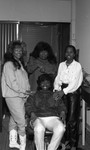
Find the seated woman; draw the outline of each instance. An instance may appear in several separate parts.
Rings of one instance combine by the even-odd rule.
[[[65,131],[65,120],[66,108],[62,100],[58,101],[56,101],[53,97],[53,78],[48,74],[43,74],[39,76],[37,82],[38,86],[37,88],[37,92],[32,95],[29,96],[25,105],[26,113],[30,118],[30,123],[32,127],[34,130],[34,136],[36,148],[38,150],[44,150],[44,134],[46,129],[47,129],[53,132],[53,134],[50,143],[48,147],[48,150],[56,150],[60,144],[62,138]]]

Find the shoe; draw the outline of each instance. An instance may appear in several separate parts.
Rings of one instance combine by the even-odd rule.
[[[17,142],[17,131],[13,129],[13,130],[10,131],[9,136],[9,147],[12,148],[18,148],[19,150],[20,146]]]
[[[26,144],[26,135],[23,136],[19,135],[20,141],[20,150],[25,150]]]

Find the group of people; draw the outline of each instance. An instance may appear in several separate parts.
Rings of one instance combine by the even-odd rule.
[[[59,146],[63,137],[68,144],[67,145],[66,150],[76,150],[78,144],[79,124],[80,102],[80,87],[82,83],[83,77],[82,68],[80,63],[76,61],[75,56],[76,58],[76,48],[72,45],[67,45],[65,52],[65,61],[60,63],[58,67],[57,60],[50,45],[46,42],[41,41],[35,46],[34,51],[30,54],[28,62],[26,63],[24,58],[26,53],[25,47],[26,45],[19,41],[13,41],[9,46],[4,56],[4,62],[1,81],[2,95],[5,99],[5,100],[10,112],[9,131],[9,147],[11,148],[15,147],[21,150],[25,150],[26,146],[26,134],[25,129],[26,125],[25,114],[27,114],[30,119],[30,125],[34,131],[34,140],[37,150],[44,150],[44,135],[46,128],[54,133],[53,134],[50,143],[47,150],[56,150]],[[18,141],[18,134],[19,136],[19,144]]]

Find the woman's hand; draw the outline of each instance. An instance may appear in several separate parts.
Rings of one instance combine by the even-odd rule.
[[[37,117],[33,111],[31,114],[31,120],[33,120],[33,123],[37,118]]]
[[[60,115],[60,119],[66,126],[66,115],[64,111],[62,111]]]
[[[59,91],[59,97],[62,98],[64,94],[63,90]]]
[[[28,95],[30,95],[31,91],[30,90],[26,90],[25,94]]]
[[[59,91],[55,91],[53,95],[53,98],[56,100],[61,99],[64,94],[63,90]]]
[[[58,101],[59,97],[58,91],[55,91],[53,95],[53,97],[56,101],[57,99]]]
[[[23,100],[26,101],[29,96],[31,92],[32,91],[28,90],[27,91],[26,90],[24,94],[23,92]]]
[[[37,91],[30,91],[30,95],[34,95],[36,92]]]
[[[37,118],[37,117],[34,112],[31,113],[31,117],[30,124],[31,128],[34,128],[34,123]]]
[[[36,62],[38,68],[40,72],[44,73],[45,72],[45,68],[42,62],[39,62],[41,61],[37,59]]]

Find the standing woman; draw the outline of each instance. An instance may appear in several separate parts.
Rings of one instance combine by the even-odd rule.
[[[78,141],[78,136],[79,132],[78,128],[79,120],[80,100],[80,87],[82,83],[83,77],[82,71],[82,67],[81,67],[80,63],[75,60],[76,54],[76,50],[74,46],[70,45],[69,44],[66,48],[65,55],[66,60],[59,65],[58,72],[54,82],[54,96],[58,101],[58,97],[63,99],[65,101],[67,108],[67,113],[66,136],[66,141],[68,141],[70,149],[71,150],[76,150],[77,145]]]
[[[5,99],[7,105],[9,109],[11,116],[10,114],[9,129],[9,146],[10,148],[17,147],[15,148],[20,148],[20,150],[25,150],[26,142],[25,125],[25,112],[24,103],[26,102],[28,95],[29,97],[30,87],[27,72],[25,71],[23,62],[23,50],[20,41],[14,41],[7,50],[7,51],[4,57],[4,64],[2,74],[1,82],[2,90],[2,94]],[[17,142],[17,133],[19,134],[20,142],[20,146]]]
[[[36,91],[37,87],[37,80],[40,75],[44,73],[50,74],[53,78],[55,78],[57,69],[57,63],[56,58],[51,47],[47,42],[41,41],[35,46],[35,47],[33,51],[30,55],[29,62],[28,60],[27,66],[27,70],[29,74],[29,78],[32,92],[33,91]]]

